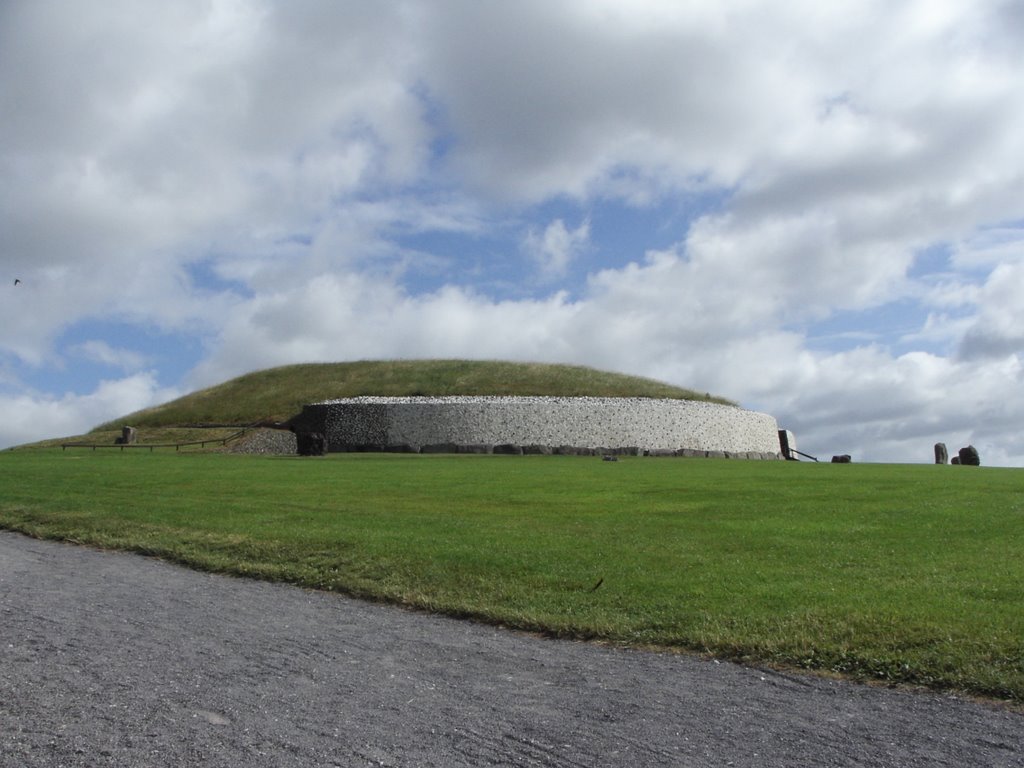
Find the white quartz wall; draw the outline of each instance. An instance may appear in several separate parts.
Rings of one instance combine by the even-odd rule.
[[[331,451],[373,448],[417,450],[436,446],[535,446],[604,449],[636,448],[641,452],[726,452],[733,455],[756,454],[758,458],[775,457],[780,452],[776,420],[767,414],[706,402],[664,399],[571,397],[413,397],[407,398],[361,397],[307,405],[295,423],[301,429],[326,433]]]

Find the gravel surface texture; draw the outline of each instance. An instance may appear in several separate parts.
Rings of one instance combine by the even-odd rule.
[[[1024,766],[1024,715],[952,697],[871,687],[798,675],[782,674],[680,655],[620,650],[588,644],[556,641],[291,587],[203,574],[144,557],[100,551],[0,532],[0,767],[17,766],[694,766]]]
[[[255,429],[227,447],[226,452],[245,454],[294,455],[297,451],[297,442],[295,434],[287,430],[271,429]]]

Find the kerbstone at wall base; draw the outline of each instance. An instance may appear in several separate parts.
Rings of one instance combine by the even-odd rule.
[[[363,397],[307,405],[293,423],[301,429],[325,433],[331,451],[394,450],[431,452],[518,453],[536,452],[635,455],[647,454],[746,458],[775,457],[779,454],[778,428],[773,416],[707,402],[637,398],[454,397],[436,398],[373,398]]]

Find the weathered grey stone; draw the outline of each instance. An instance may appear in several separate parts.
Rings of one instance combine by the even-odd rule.
[[[543,445],[529,445],[523,446],[523,453],[527,455],[551,455],[553,451],[552,447]]]
[[[948,453],[946,445],[940,442],[934,445],[934,449],[935,463],[938,464],[944,465],[948,463]]]
[[[555,454],[558,455],[575,456],[590,455],[591,452],[587,450],[572,446],[560,446],[555,449]]]
[[[595,449],[595,453],[599,453],[620,456],[639,456],[644,454],[644,451],[635,446],[621,446],[615,447],[599,448]]]
[[[493,453],[493,445],[477,444],[461,444],[457,446],[457,453],[462,454],[489,454]]]
[[[493,446],[493,454],[512,455],[522,455],[523,451],[522,447],[518,445],[505,443],[507,444],[500,444]]]
[[[951,464],[954,465],[959,465],[960,461],[959,456],[953,456],[951,460]]]
[[[958,453],[959,461],[959,465],[980,466],[980,458],[977,450],[973,445],[969,445],[960,449]]]
[[[847,454],[842,455],[836,455],[832,456],[831,463],[852,463],[852,457]]]
[[[718,459],[722,459],[727,458],[725,451],[711,450],[706,452],[707,458]]]
[[[434,443],[421,446],[420,452],[425,454],[430,453],[458,453],[458,446],[454,443]]]

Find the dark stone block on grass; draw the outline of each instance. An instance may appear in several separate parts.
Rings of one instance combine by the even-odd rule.
[[[523,450],[521,446],[514,444],[500,444],[493,447],[493,454],[512,455],[523,455]]]
[[[685,448],[677,452],[680,456],[687,458],[707,458],[707,452],[703,450],[689,448]]]
[[[296,451],[299,456],[322,456],[326,454],[328,449],[328,442],[326,437],[323,433],[317,432],[296,432]]]
[[[458,447],[455,443],[435,443],[421,446],[420,451],[422,453],[448,453],[453,454],[459,452]]]
[[[589,448],[585,448],[574,446],[569,446],[563,445],[554,449],[554,453],[557,455],[584,456],[594,455],[594,450]]]
[[[550,455],[553,453],[553,449],[549,446],[543,445],[528,445],[523,447],[523,453],[527,455]]]
[[[385,452],[396,453],[420,453],[421,451],[420,446],[406,443],[400,443],[398,444],[390,444],[385,447]]]
[[[624,456],[639,456],[645,454],[638,446],[618,446],[616,447],[606,447],[594,449],[596,453],[603,455]]]
[[[974,466],[980,466],[980,458],[977,449],[972,445],[967,445],[969,446],[960,449],[958,453],[959,463],[961,465]]]
[[[935,444],[934,447],[935,464],[939,464],[944,465],[948,463],[948,453],[946,445],[940,442]]]
[[[852,463],[852,457],[847,454],[842,455],[834,455],[831,460],[831,463]]]
[[[462,454],[489,454],[493,453],[493,445],[475,444],[460,444],[457,448],[457,453]]]

